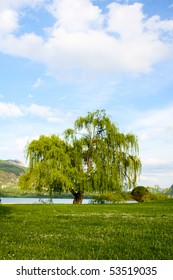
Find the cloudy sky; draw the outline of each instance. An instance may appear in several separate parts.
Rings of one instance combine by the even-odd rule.
[[[117,124],[120,130],[125,133],[131,132],[138,136],[143,168],[139,184],[153,186],[157,184],[162,187],[170,187],[173,182],[173,27],[173,0],[142,0],[136,1],[110,0],[0,0],[0,159],[18,159],[26,163],[24,155],[24,146],[33,139],[37,139],[39,135],[61,134],[64,129],[72,127],[75,119],[79,116],[85,116],[87,112],[99,109],[105,109],[111,120]]]

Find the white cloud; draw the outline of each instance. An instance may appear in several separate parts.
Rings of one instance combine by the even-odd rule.
[[[148,19],[146,23],[145,22],[145,27],[149,30],[156,32],[161,33],[161,34],[166,32],[167,34],[166,38],[167,37],[168,39],[170,35],[173,35],[173,20],[162,20],[161,21],[160,16],[156,15]]]
[[[138,113],[137,121],[132,122],[130,126],[132,130],[138,136],[139,140],[140,155],[142,162],[143,168],[142,175],[140,179],[140,183],[151,185],[158,184],[164,187],[169,187],[171,179],[171,177],[173,182],[173,161],[172,154],[173,146],[172,142],[173,136],[173,126],[172,122],[173,110],[173,105],[170,105],[161,109],[151,110],[144,113]]]
[[[46,50],[45,61],[49,66],[53,72],[57,71],[81,69],[81,70],[100,74],[101,73],[118,73],[122,71],[134,73],[146,73],[151,70],[153,65],[165,57],[167,50],[167,46],[153,33],[144,31],[145,23],[144,21],[145,17],[142,11],[142,4],[136,3],[132,5],[124,5],[113,3],[109,6],[109,13],[101,16],[105,19],[105,26],[101,28],[100,21],[98,16],[95,17],[98,23],[97,28],[92,28],[89,24],[87,25],[77,22],[78,30],[74,27],[70,16],[66,23],[60,20],[64,15],[69,16],[64,12],[68,10],[71,12],[70,1],[59,1],[65,5],[64,10],[60,9],[56,15],[57,23],[52,30],[49,38],[45,45]],[[80,1],[83,6],[82,11],[84,8],[86,3],[90,3],[90,8],[95,6],[89,1]],[[72,13],[78,18],[75,8]],[[72,2],[78,3],[79,1],[77,0]],[[116,33],[111,35],[110,32]]]
[[[28,106],[12,104],[10,103],[6,103],[0,102],[0,118],[4,119],[7,118],[13,118],[22,117],[23,119],[29,116],[31,117],[44,119],[48,122],[53,123],[63,123],[69,120],[71,120],[72,116],[69,112],[67,113],[54,108],[53,109],[47,106],[43,106],[36,104],[32,104]]]
[[[31,116],[40,118],[44,119],[49,123],[63,123],[67,121],[71,118],[71,114],[60,111],[56,109],[51,109],[51,108],[47,106],[43,106],[35,104],[33,104],[27,107],[23,108],[23,112],[24,110],[25,114],[29,114]]]
[[[18,55],[16,56],[24,57],[38,61],[43,60],[44,54],[43,50],[42,52],[43,39],[39,36],[38,36],[33,33],[27,33],[29,34],[25,34],[18,38],[14,35],[12,34],[6,35],[6,37],[2,39],[0,46],[0,50],[5,53],[13,55]]]
[[[36,6],[40,5],[40,4],[45,2],[45,0],[1,0],[0,3],[0,10],[5,9],[11,8],[16,9],[18,9],[22,7],[23,6],[29,6],[33,8]]]
[[[44,3],[44,0],[1,0],[0,3],[0,39],[6,39],[6,35],[7,36],[7,40],[8,42],[8,37],[7,35],[12,34],[20,29],[19,21],[22,14],[21,11],[22,8],[28,6],[32,8],[33,8]]]
[[[16,146],[16,148],[18,152],[20,155],[24,155],[25,153],[25,149],[28,143],[35,139],[36,139],[36,138],[28,136],[24,136],[26,137],[21,137],[17,138],[15,142]]]
[[[50,108],[46,106],[42,106],[34,104],[33,104],[29,106],[26,110],[28,113],[34,116],[40,117],[46,119],[52,116],[53,114],[50,109]]]
[[[143,185],[147,185],[151,186],[158,185],[161,187],[165,188],[170,187],[173,181],[173,161],[171,160],[162,160],[164,161],[157,159],[148,159],[142,161],[143,165],[143,171],[141,177],[140,175],[140,179],[139,183],[140,183]]]
[[[39,78],[36,78],[38,79],[34,82],[33,87],[33,88],[37,88],[41,86],[42,82],[43,81]]]
[[[134,127],[137,127],[139,130],[140,136],[142,140],[151,140],[157,138],[157,142],[162,140],[163,144],[168,142],[171,141],[172,143],[173,135],[173,125],[172,121],[173,111],[173,105],[170,105],[166,107],[165,108],[157,109],[146,112],[134,123]]]
[[[56,26],[60,27],[66,31],[69,32],[79,32],[84,31],[84,32],[90,29],[98,28],[102,25],[103,21],[103,15],[101,15],[101,11],[98,6],[94,6],[91,1],[87,0],[54,0],[52,4],[49,6],[49,10],[57,20]]]
[[[143,4],[139,3],[135,3],[132,5],[122,5],[114,2],[109,5],[108,6],[109,10],[108,17],[108,31],[114,32],[118,34],[123,40],[127,40],[130,38],[141,36],[143,33],[143,21],[145,17],[142,11]]]
[[[173,57],[172,48],[173,38],[169,35],[173,33],[173,20],[161,20],[158,15],[148,18],[143,11],[143,6],[141,3],[127,4],[122,4],[113,2],[108,5],[108,11],[104,13],[100,10],[98,6],[94,5],[91,0],[55,0],[50,4],[44,7],[53,15],[56,22],[51,28],[47,29],[47,38],[45,39],[33,33],[22,34],[19,38],[13,33],[14,29],[18,27],[14,16],[9,20],[10,24],[6,31],[6,36],[1,40],[0,49],[2,52],[27,58],[44,63],[52,75],[70,77],[72,73],[94,77],[102,75],[118,74],[122,72],[135,74],[146,73],[150,72],[156,64],[164,59]],[[31,1],[27,0],[22,3],[25,5],[35,5],[37,1]],[[9,1],[11,6],[13,1]],[[16,1],[16,6],[20,4]],[[43,4],[44,1],[38,1]]]
[[[0,102],[0,117],[2,118],[21,117],[23,114],[21,110],[17,105],[13,104]]]
[[[0,11],[0,37],[4,36],[6,34],[10,33],[14,31],[18,28],[18,16],[17,12],[14,11],[9,9],[4,10]]]

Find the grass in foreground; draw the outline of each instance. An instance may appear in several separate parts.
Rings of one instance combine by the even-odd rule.
[[[173,259],[173,200],[169,201],[139,204],[94,205],[0,205],[0,259],[15,259],[60,260],[72,259],[87,260],[115,260],[113,259],[122,260],[150,260]]]

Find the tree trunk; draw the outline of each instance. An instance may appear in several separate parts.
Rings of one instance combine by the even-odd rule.
[[[76,191],[71,191],[71,193],[72,193],[74,197],[73,204],[82,204],[83,198],[83,193],[81,191],[75,192]]]

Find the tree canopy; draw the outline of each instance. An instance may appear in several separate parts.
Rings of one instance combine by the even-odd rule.
[[[104,192],[121,190],[125,186],[130,188],[135,187],[137,178],[140,173],[141,167],[141,162],[138,155],[139,151],[137,137],[131,133],[125,134],[121,133],[116,125],[109,118],[104,110],[96,110],[98,111],[88,113],[86,117],[79,117],[74,124],[74,128],[65,130],[63,139],[56,135],[46,136],[42,136],[37,140],[33,140],[27,147],[26,152],[30,167],[29,172],[20,177],[19,183],[22,188],[33,188],[39,191],[47,192],[51,195],[54,192],[70,191],[74,197],[74,203],[81,203],[84,192]]]

